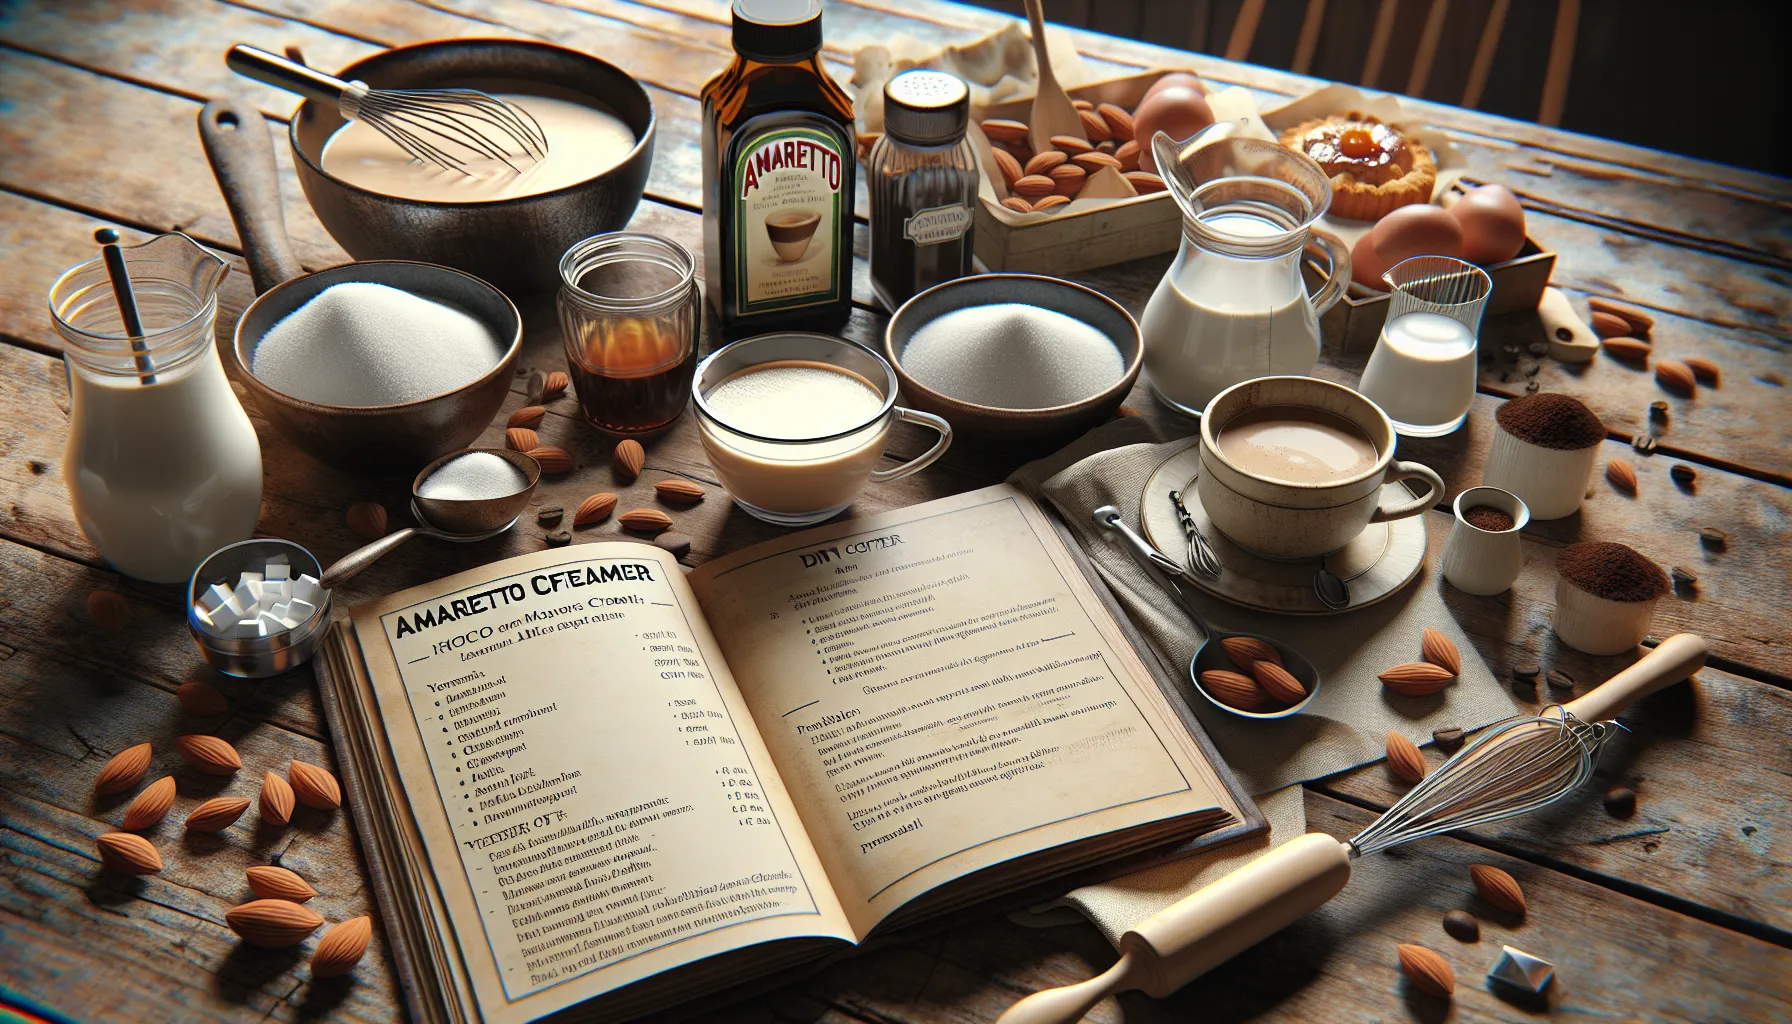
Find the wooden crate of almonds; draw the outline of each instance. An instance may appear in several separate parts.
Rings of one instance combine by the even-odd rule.
[[[1158,80],[1175,75],[1163,85],[1197,85],[1191,73],[1154,71],[1098,82],[1067,90],[1082,114],[1088,141],[1059,137],[1056,149],[1035,154],[1028,146],[1026,125],[1031,99],[1000,103],[976,112],[971,136],[985,172],[975,222],[975,254],[990,270],[1059,274],[1071,273],[1174,250],[1180,236],[1180,213],[1157,175],[1141,168],[1134,113]],[[1211,117],[1203,102],[1193,117]]]

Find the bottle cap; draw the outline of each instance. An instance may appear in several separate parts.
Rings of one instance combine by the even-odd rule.
[[[732,0],[732,45],[739,55],[763,63],[790,63],[807,59],[819,51],[822,43],[820,0]]]
[[[888,80],[884,89],[884,122],[886,132],[898,141],[920,145],[939,145],[953,143],[964,136],[969,119],[969,92],[964,82],[951,74],[935,70],[913,69],[901,73]]]

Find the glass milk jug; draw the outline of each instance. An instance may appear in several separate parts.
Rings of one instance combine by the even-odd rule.
[[[1231,136],[1235,123],[1221,121],[1179,144],[1160,132],[1153,140],[1155,159],[1185,219],[1178,255],[1145,308],[1141,323],[1145,371],[1157,397],[1185,414],[1198,415],[1215,395],[1236,383],[1268,375],[1308,374],[1320,355],[1319,316],[1339,299],[1350,278],[1348,249],[1342,242],[1309,227],[1329,208],[1332,188],[1320,167],[1308,157],[1273,142]],[[1329,263],[1327,280],[1317,295],[1308,296],[1302,273],[1303,254],[1315,249]]]
[[[50,290],[49,306],[65,348],[65,366],[71,401],[63,472],[79,526],[105,559],[121,573],[147,582],[184,582],[203,558],[220,547],[251,537],[257,523],[262,491],[261,456],[257,436],[224,374],[214,343],[218,285],[230,269],[222,259],[176,232],[122,250],[143,329],[141,339],[127,336],[103,260],[96,259],[68,269]]]

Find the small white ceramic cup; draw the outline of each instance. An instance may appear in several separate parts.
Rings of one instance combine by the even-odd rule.
[[[1496,424],[1483,478],[1484,485],[1501,489],[1516,495],[1527,507],[1533,519],[1550,521],[1576,513],[1585,495],[1601,446],[1598,442],[1583,449],[1566,450],[1543,447],[1517,438]]]
[[[1463,491],[1453,503],[1455,521],[1444,548],[1442,567],[1444,578],[1455,588],[1471,595],[1488,596],[1508,591],[1522,569],[1523,556],[1520,532],[1530,521],[1530,511],[1524,502],[1512,493],[1495,487],[1481,486]],[[1474,526],[1465,519],[1465,511],[1479,506],[1488,506],[1504,512],[1512,518],[1514,524],[1505,531],[1490,531]]]
[[[1592,655],[1614,655],[1634,649],[1648,635],[1656,605],[1660,597],[1631,602],[1615,601],[1589,593],[1565,579],[1558,577],[1553,625],[1557,637],[1569,647]]]

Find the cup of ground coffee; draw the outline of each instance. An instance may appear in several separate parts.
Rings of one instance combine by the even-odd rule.
[[[1483,484],[1512,492],[1526,504],[1535,520],[1554,520],[1577,512],[1607,432],[1597,416],[1579,400],[1563,394],[1546,392],[1509,400],[1496,412],[1496,428],[1484,471]]]
[[[1235,544],[1272,560],[1310,558],[1341,548],[1370,524],[1422,514],[1446,492],[1437,473],[1420,464],[1393,460],[1397,437],[1387,415],[1371,401],[1343,385],[1305,376],[1274,376],[1245,381],[1222,392],[1207,404],[1201,423],[1201,468],[1196,490],[1211,522]],[[1427,484],[1423,496],[1380,506],[1382,484],[1414,478]]]
[[[1454,502],[1455,521],[1444,548],[1442,570],[1446,581],[1459,590],[1477,596],[1494,595],[1508,590],[1522,570],[1523,554],[1519,533],[1529,521],[1530,513],[1524,502],[1509,492],[1493,487],[1482,486],[1464,490]]]
[[[1558,582],[1553,627],[1559,639],[1568,646],[1593,655],[1614,655],[1633,649],[1648,635],[1656,603],[1671,588],[1667,576],[1656,563],[1624,544],[1609,542],[1582,542],[1567,547],[1557,557]]]

